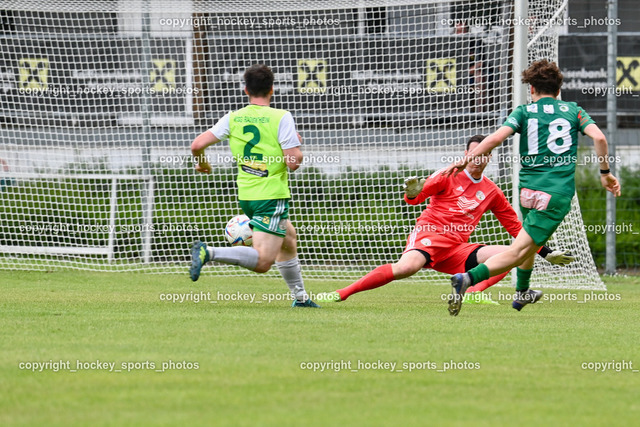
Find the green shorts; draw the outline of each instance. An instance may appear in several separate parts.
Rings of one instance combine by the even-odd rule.
[[[289,203],[289,199],[273,199],[269,200],[256,200],[246,201],[240,200],[240,206],[244,213],[251,219],[250,224],[254,230],[257,230],[282,237],[286,235],[286,225],[288,217]]]
[[[551,194],[538,190],[533,190],[525,188],[520,188],[520,203],[523,219],[523,227],[527,233],[531,236],[536,245],[540,246],[544,245],[562,222],[564,218],[570,211],[572,198],[563,195]]]

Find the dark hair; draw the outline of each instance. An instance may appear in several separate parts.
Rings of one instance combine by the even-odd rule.
[[[522,73],[522,82],[530,84],[539,94],[550,95],[556,96],[562,85],[563,80],[563,76],[560,70],[556,64],[543,59],[532,63],[530,67]]]
[[[254,64],[245,71],[243,78],[244,78],[245,85],[250,96],[257,97],[263,97],[267,96],[273,87],[274,77],[273,73],[269,67],[263,64]]]
[[[481,135],[474,135],[467,141],[466,146],[466,150],[468,151],[471,144],[474,143],[481,143],[485,138],[485,136]]]

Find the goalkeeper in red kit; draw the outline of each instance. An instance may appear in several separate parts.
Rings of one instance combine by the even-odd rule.
[[[500,189],[489,179],[482,174],[490,159],[490,155],[483,158],[468,164],[463,173],[456,176],[445,177],[439,170],[426,179],[410,178],[405,181],[405,200],[408,204],[415,205],[422,203],[430,198],[430,202],[417,221],[415,228],[408,237],[406,247],[399,261],[378,267],[351,285],[333,292],[318,295],[317,299],[323,301],[343,301],[355,293],[380,287],[392,281],[412,276],[423,268],[428,268],[444,273],[453,274],[458,271],[475,267],[490,257],[507,249],[506,245],[485,245],[468,243],[469,238],[485,212],[492,211],[511,236],[517,236],[522,227],[515,212]],[[553,264],[566,265],[574,258],[562,251],[552,251],[548,248],[542,247],[539,254]],[[482,291],[500,281],[509,272],[505,272],[468,288],[467,292]],[[476,147],[485,138],[478,134],[467,141],[465,155]]]

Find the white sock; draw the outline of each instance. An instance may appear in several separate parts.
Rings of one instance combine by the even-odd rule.
[[[301,265],[297,256],[292,259],[280,262],[275,262],[292,295],[296,300],[302,302],[306,301],[309,297],[304,287],[303,279],[301,273]]]
[[[207,246],[207,250],[212,261],[214,261],[232,265],[237,265],[253,271],[258,263],[258,253],[254,248],[250,247],[239,246],[228,248],[216,248]]]

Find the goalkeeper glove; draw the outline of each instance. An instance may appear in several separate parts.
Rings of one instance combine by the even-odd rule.
[[[546,255],[544,258],[552,264],[561,266],[565,266],[569,264],[575,260],[575,258],[569,251],[555,250]]]
[[[422,190],[426,181],[425,178],[420,179],[414,176],[406,179],[404,183],[403,188],[408,198],[412,199],[418,196],[418,195]]]

